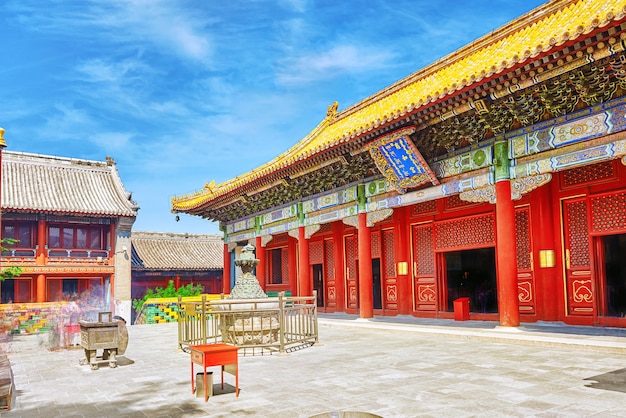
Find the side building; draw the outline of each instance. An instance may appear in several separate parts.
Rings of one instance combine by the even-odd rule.
[[[139,208],[124,187],[114,161],[108,156],[105,161],[96,161],[4,151],[2,157],[1,207],[2,211],[1,227],[2,237],[18,240],[3,251],[0,260],[4,266],[19,266],[23,273],[18,277],[0,282],[0,304],[42,303],[72,300],[79,297],[92,299],[102,306],[125,318],[131,318],[131,230]]]
[[[317,289],[320,311],[357,313],[362,317],[405,314],[433,318],[454,318],[458,310],[464,319],[493,320],[506,327],[534,321],[561,321],[572,324],[626,327],[626,98],[626,9],[623,0],[553,0],[356,104],[340,111],[334,102],[319,125],[287,151],[262,166],[220,184],[209,184],[195,193],[172,198],[172,210],[220,222],[224,233],[224,287],[230,286],[235,255],[246,242],[257,246],[257,276],[265,290],[290,290],[292,294],[311,295]]]
[[[223,258],[223,240],[221,236],[216,235],[177,233],[141,232],[133,231],[131,236],[132,252],[132,299],[141,299],[148,289],[166,288],[171,280],[174,284],[175,289],[188,285],[201,285],[203,294],[218,294],[222,292]],[[137,312],[133,311],[133,323]]]

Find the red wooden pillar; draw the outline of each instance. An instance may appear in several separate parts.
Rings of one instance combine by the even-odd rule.
[[[299,275],[299,296],[312,296],[312,287],[310,274],[309,255],[309,243],[306,238],[304,226],[298,226],[298,233],[299,255],[298,259],[299,263]]]
[[[373,287],[372,268],[371,245],[371,233],[370,229],[367,225],[367,212],[362,212],[358,214],[358,250],[359,292],[359,309],[361,318],[373,318]]]
[[[46,240],[47,235],[46,230],[47,228],[46,221],[43,219],[38,220],[37,237],[36,262],[37,265],[45,265],[47,261],[47,257]]]
[[[333,250],[334,266],[335,270],[334,275],[335,280],[336,308],[337,312],[345,312],[345,268],[343,254],[344,256],[343,225],[343,221],[337,221],[333,223]]]
[[[174,285],[176,290],[180,288],[180,275],[176,275]],[[169,285],[169,280],[168,283]]]
[[[266,273],[265,251],[262,245],[262,239],[259,235],[256,238],[256,258],[260,260],[256,268],[256,276],[260,286],[264,292],[266,288],[265,271]]]
[[[409,273],[412,269],[409,268],[410,262],[410,245],[408,241],[408,215],[409,207],[399,207],[394,209],[394,250],[396,261],[396,269],[398,292],[398,313],[403,315],[410,314],[412,306],[411,277]],[[398,268],[400,266],[406,267],[405,272]]]
[[[230,260],[230,252],[228,246],[228,244],[224,244],[223,268],[222,289],[223,294],[229,294],[230,292],[231,273],[230,270],[231,265]]]
[[[505,326],[519,326],[520,322],[517,276],[517,269],[515,235],[515,222],[514,207],[511,197],[511,183],[509,179],[497,181],[495,186],[496,192],[496,257],[498,284],[498,297],[500,317],[500,325]]]
[[[37,275],[36,284],[36,301],[37,303],[41,303],[46,302],[46,276],[42,274]]]

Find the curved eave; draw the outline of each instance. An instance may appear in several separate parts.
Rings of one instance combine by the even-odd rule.
[[[215,267],[182,267],[170,267],[148,268],[142,267],[132,266],[132,271],[145,272],[160,272],[164,271],[173,272],[177,271],[188,272],[218,272],[224,269],[223,268]]]
[[[17,212],[22,213],[42,213],[60,215],[80,216],[101,217],[136,217],[137,213],[132,211],[120,212],[93,211],[77,211],[58,209],[37,209],[20,207],[10,206],[2,206],[2,212],[5,213]]]
[[[555,0],[536,9],[404,79],[384,90],[324,121],[296,145],[266,164],[214,187],[207,187],[192,194],[172,198],[172,212],[193,212],[205,207],[216,199],[277,171],[353,139],[455,94],[531,61],[556,49],[565,43],[572,42],[589,33],[623,19],[626,14],[626,6],[623,0]]]

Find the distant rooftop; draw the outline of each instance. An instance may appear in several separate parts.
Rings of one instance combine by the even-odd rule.
[[[133,231],[131,235],[132,251],[132,268],[148,270],[223,270],[223,238],[219,235],[210,235],[175,233],[145,232],[137,232]]]
[[[4,150],[2,154],[2,211],[68,214],[94,216],[119,216],[136,217],[139,207],[132,199],[131,193],[127,192],[122,182],[113,159],[109,157],[104,161],[97,161],[13,152]]]

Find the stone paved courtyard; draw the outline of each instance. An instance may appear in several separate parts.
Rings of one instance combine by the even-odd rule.
[[[620,351],[623,337],[610,337],[607,346],[615,345],[619,350],[590,350],[583,346],[552,345],[541,342],[522,343],[501,341],[496,338],[475,338],[465,333],[466,329],[450,328],[446,335],[411,331],[384,325],[376,328],[361,327],[356,321],[337,321],[320,319],[320,345],[284,355],[240,357],[240,397],[234,397],[234,376],[226,375],[225,391],[220,390],[218,372],[214,379],[214,395],[207,402],[191,393],[189,355],[176,348],[177,324],[129,326],[129,347],[115,370],[104,367],[94,371],[78,364],[83,350],[48,351],[43,338],[36,336],[16,336],[8,349],[15,377],[16,390],[13,411],[0,413],[4,417],[304,417],[331,411],[365,411],[385,417],[626,417],[626,351]],[[565,339],[590,338],[572,334]]]

